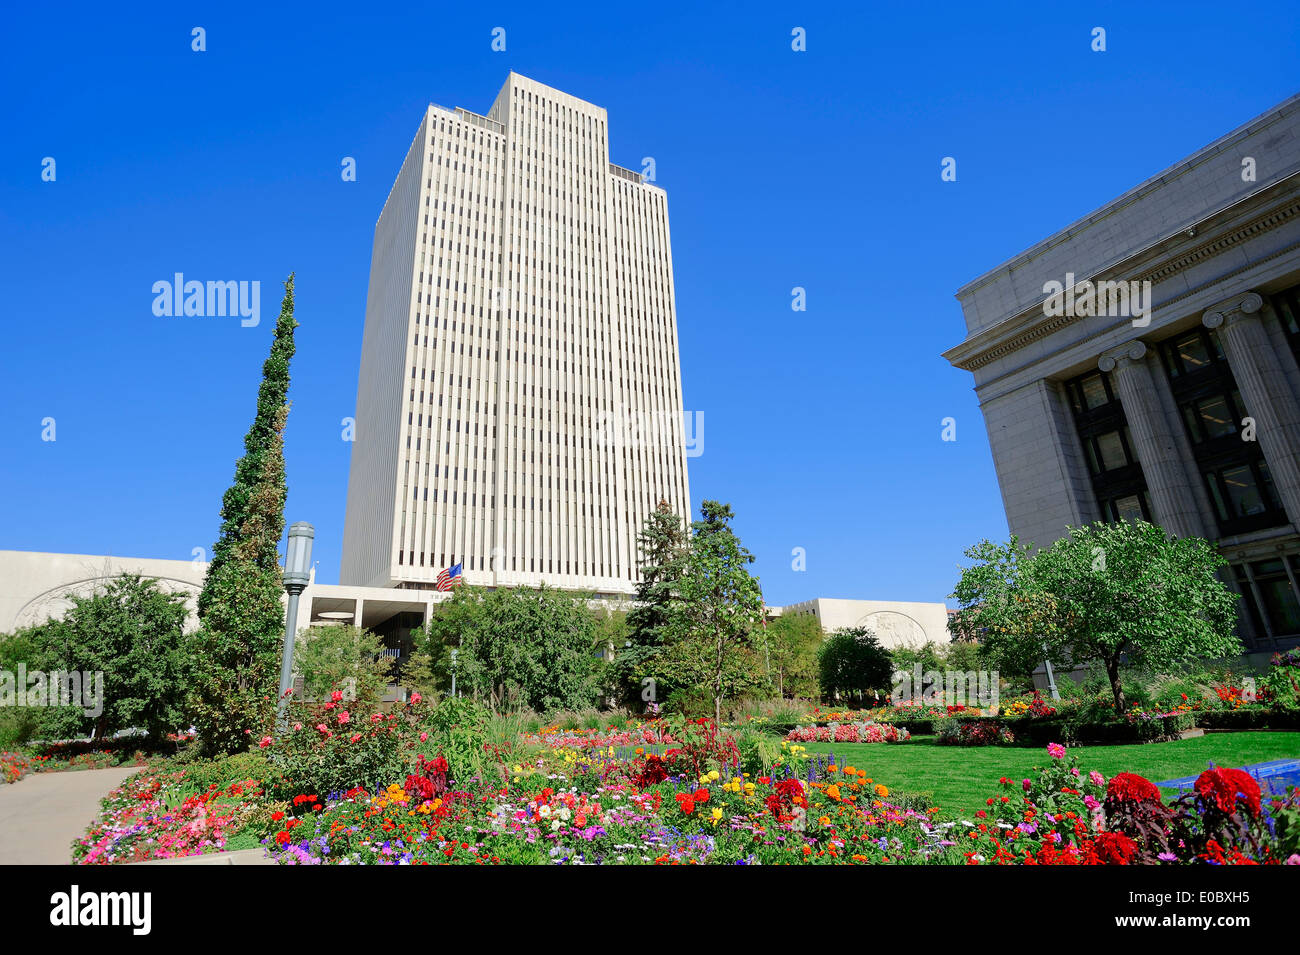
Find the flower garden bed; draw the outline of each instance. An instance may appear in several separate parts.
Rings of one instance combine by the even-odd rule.
[[[5,751],[0,751],[0,783],[14,783],[31,771],[34,764],[32,759],[20,753]]]
[[[826,760],[797,775],[747,777],[710,771],[698,777],[661,775],[652,759],[586,763],[577,778],[549,773],[545,764],[523,768],[505,784],[461,789],[441,777],[403,786],[395,783],[376,793],[358,789],[287,815],[267,842],[276,861],[286,864],[862,864],[885,863],[974,864],[1300,863],[1292,845],[1271,835],[1279,820],[1300,820],[1296,799],[1264,801],[1250,777],[1233,770],[1210,770],[1198,777],[1195,793],[1165,805],[1150,782],[1127,773],[1110,780],[1066,762],[1064,747],[1052,746],[1047,766],[1033,778],[1005,779],[973,819],[945,819],[938,808],[909,805],[859,769]]]
[[[134,777],[105,801],[104,812],[75,849],[80,862],[100,864],[192,855],[259,844],[280,864],[1001,864],[1300,863],[1300,807],[1295,796],[1264,797],[1250,781],[1216,769],[1198,776],[1193,792],[1164,804],[1152,783],[1123,772],[1114,780],[1080,769],[1057,742],[1049,746],[1045,766],[990,786],[975,812],[956,816],[927,799],[901,792],[846,761],[787,741],[767,770],[748,771],[733,740],[704,719],[668,728],[658,724],[573,734],[572,739],[519,739],[511,745],[477,743],[492,759],[486,772],[455,779],[448,758],[412,754],[408,770],[375,784],[343,785],[341,780],[374,771],[377,747],[440,749],[438,739],[457,741],[465,727],[457,723],[444,738],[413,710],[362,719],[337,706],[281,738],[264,737],[259,752],[179,768],[154,767]],[[642,740],[648,727],[659,745],[622,746],[623,732]],[[309,772],[311,783],[297,783],[285,770]],[[266,778],[228,781],[238,771]]]
[[[73,860],[80,865],[107,864],[187,857],[225,850],[232,835],[251,824],[262,830],[268,824],[271,810],[262,803],[262,784],[254,779],[219,787],[214,783],[205,789],[196,789],[183,771],[164,772],[146,770],[132,777],[102,801],[102,811],[85,835],[73,844]],[[256,846],[257,842],[249,839],[244,847]]]
[[[787,740],[798,742],[891,743],[905,742],[911,738],[910,732],[905,728],[901,728],[892,724],[883,724],[867,721],[853,721],[851,722],[834,722],[795,727],[784,735]]]

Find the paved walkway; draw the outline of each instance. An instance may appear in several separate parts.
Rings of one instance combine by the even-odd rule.
[[[129,777],[139,771],[140,767],[120,767],[106,769],[32,774],[12,784],[0,785],[0,864],[58,865],[71,863],[71,846],[98,813],[100,800]]]

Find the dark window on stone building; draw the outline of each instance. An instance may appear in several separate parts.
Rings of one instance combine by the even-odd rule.
[[[1199,471],[1213,507],[1220,535],[1228,536],[1288,523],[1264,458],[1247,420],[1249,416],[1216,333],[1199,327],[1162,342],[1159,349]]]
[[[1133,448],[1122,406],[1115,394],[1108,374],[1098,371],[1067,381],[1065,385],[1093,487],[1103,519],[1110,521],[1143,519],[1152,520],[1147,487]]]

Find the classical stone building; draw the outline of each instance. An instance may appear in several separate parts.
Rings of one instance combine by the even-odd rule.
[[[1141,516],[1173,533],[1211,538],[1230,563],[1228,578],[1242,595],[1241,636],[1256,650],[1290,646],[1300,641],[1300,97],[1296,95],[958,290],[968,337],[943,357],[974,375],[1011,532],[1041,546],[1061,537],[1068,525]]]

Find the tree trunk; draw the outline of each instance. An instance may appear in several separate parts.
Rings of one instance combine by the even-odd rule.
[[[720,727],[721,721],[723,656],[723,644],[720,632],[715,628],[716,649],[715,672],[715,727]]]
[[[1125,710],[1125,700],[1119,673],[1119,662],[1118,655],[1106,660],[1105,664],[1114,699],[1117,717],[1123,717]]]

